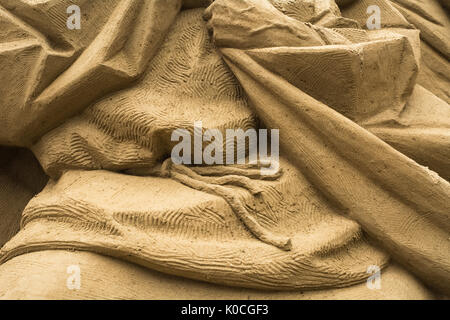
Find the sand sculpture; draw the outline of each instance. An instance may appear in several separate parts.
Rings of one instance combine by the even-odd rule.
[[[235,298],[340,299],[353,298],[422,299],[444,297],[450,293],[450,63],[448,2],[440,0],[216,0],[211,6],[208,0],[0,0],[0,136],[1,152],[0,209],[0,298]],[[177,165],[170,161],[173,130],[184,129],[193,134],[194,121],[202,121],[203,128],[225,133],[225,129],[279,129],[280,169],[270,175],[260,175],[260,165]],[[77,291],[66,288],[67,267],[77,265],[82,272],[82,285]],[[67,8],[75,3],[81,11],[81,28],[67,28]],[[381,287],[372,291],[367,285],[370,267],[381,269]],[[370,28],[368,6],[380,11],[379,28]]]

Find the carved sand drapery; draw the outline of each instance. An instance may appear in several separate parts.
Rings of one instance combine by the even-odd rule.
[[[0,0],[0,77],[3,81],[0,90],[0,144],[30,147],[51,179],[45,190],[31,201],[23,213],[22,230],[0,250],[0,262],[31,251],[74,248],[118,257],[163,272],[215,283],[252,288],[293,290],[342,287],[365,281],[367,265],[387,266],[388,254],[429,285],[448,294],[450,286],[450,164],[450,115],[448,83],[448,18],[437,0],[418,5],[414,0],[336,1],[218,0],[206,10],[190,2],[159,0],[51,1]],[[190,129],[194,120],[202,120],[205,128],[229,129],[279,128],[283,175],[276,179],[215,188],[208,183],[221,181],[206,166],[182,172],[203,181],[151,176],[153,168],[168,158],[174,144],[169,138],[174,129]],[[66,29],[64,12],[69,2],[76,2],[86,15],[82,33]],[[366,30],[367,5],[378,5],[383,13],[380,30]],[[367,233],[376,245],[366,239]]]

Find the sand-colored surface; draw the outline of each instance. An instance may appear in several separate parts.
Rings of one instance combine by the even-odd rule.
[[[56,298],[195,299],[431,299],[450,294],[450,57],[448,2],[435,0],[216,0],[212,5],[210,0],[44,0],[0,0],[0,185],[0,299]],[[227,129],[280,129],[281,170],[264,178],[255,166],[230,165],[194,167],[174,164],[168,160],[176,143],[170,139],[174,130],[185,129],[193,135],[193,122],[202,120],[203,130],[216,129],[223,135]],[[83,287],[78,291],[67,291],[65,267],[75,264],[83,269]],[[81,30],[68,30],[66,8],[75,2],[83,13]],[[384,281],[381,290],[369,290],[366,284],[370,265],[380,266]],[[380,30],[367,30],[368,6],[376,6],[381,11]]]
[[[169,275],[145,268],[117,259],[88,252],[76,252],[56,250],[36,252],[19,256],[0,266],[0,281],[3,285],[0,289],[0,299],[164,299],[185,300],[236,299],[240,300],[277,299],[304,300],[314,299],[346,300],[344,299],[379,300],[393,299],[398,300],[424,300],[442,298],[435,295],[401,267],[394,265],[388,267],[382,276],[382,286],[380,290],[370,290],[364,283],[344,288],[312,291],[265,291],[216,285],[212,284]],[[81,270],[81,290],[69,290],[66,285],[67,281],[67,267],[71,265],[78,265]]]

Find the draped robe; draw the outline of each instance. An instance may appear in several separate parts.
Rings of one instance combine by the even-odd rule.
[[[4,26],[0,48],[1,106],[0,144],[30,147],[51,179],[45,190],[30,202],[23,214],[22,230],[0,250],[0,262],[30,251],[66,248],[92,251],[119,257],[160,271],[221,284],[268,289],[312,289],[348,286],[365,280],[367,265],[387,266],[389,254],[426,283],[448,294],[450,286],[449,195],[450,114],[446,76],[436,73],[436,65],[448,66],[441,56],[447,54],[448,40],[439,28],[448,24],[448,17],[439,13],[440,23],[424,22],[424,41],[410,24],[420,18],[408,8],[414,1],[375,1],[387,13],[381,30],[365,31],[362,12],[366,1],[356,1],[338,10],[328,10],[320,17],[299,17],[295,7],[279,7],[295,23],[313,22],[326,33],[324,46],[266,46],[251,48],[213,47],[202,18],[203,9],[181,10],[181,1],[77,1],[86,16],[83,35],[66,29],[64,12],[69,0],[38,2],[1,0],[0,20]],[[172,146],[169,133],[178,128],[188,128],[200,116],[209,128],[253,128],[261,122],[268,128],[280,129],[283,176],[277,181],[258,181],[264,190],[261,204],[244,189],[233,190],[250,207],[257,221],[274,232],[292,237],[293,249],[287,252],[259,241],[241,225],[225,200],[159,177],[140,177],[166,157]],[[188,211],[168,205],[172,198],[183,200]],[[423,59],[430,65],[418,71]],[[206,107],[185,110],[194,105]],[[428,78],[437,86],[429,87]],[[420,50],[428,50],[421,59]],[[200,204],[188,200],[199,198]]]

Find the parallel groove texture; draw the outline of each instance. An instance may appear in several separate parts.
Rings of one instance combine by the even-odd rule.
[[[291,237],[293,242],[293,250],[287,252],[265,244],[254,238],[243,226],[222,198],[191,189],[168,179],[149,177],[134,177],[100,171],[69,171],[56,183],[51,183],[44,192],[31,201],[24,213],[23,222],[23,232],[2,249],[2,262],[9,259],[25,250],[29,251],[73,247],[79,250],[89,250],[123,258],[160,271],[215,283],[254,288],[279,289],[341,287],[364,281],[367,277],[366,269],[369,264],[384,266],[387,262],[387,256],[367,243],[358,225],[339,215],[326,202],[288,162],[281,160],[285,172],[279,181],[259,181],[263,194],[256,198],[242,188],[233,187],[259,222],[273,232]],[[42,227],[47,231],[37,233]]]

